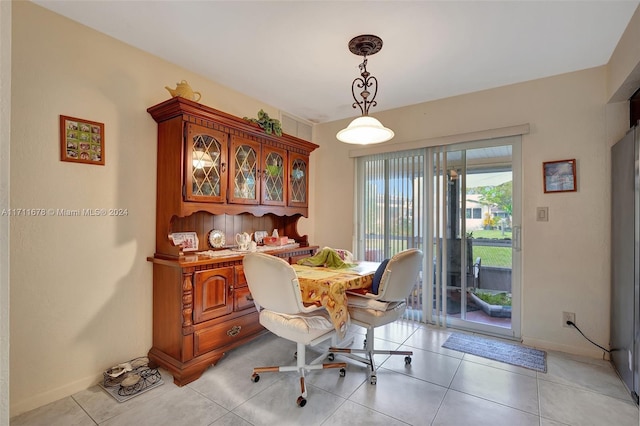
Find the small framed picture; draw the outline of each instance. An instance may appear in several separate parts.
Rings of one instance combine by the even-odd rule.
[[[543,163],[543,179],[544,191],[545,193],[568,192],[573,192],[577,191],[576,171],[576,159],[571,159],[569,160],[565,160],[546,162]]]
[[[173,245],[180,247],[182,251],[186,252],[191,251],[197,251],[199,246],[199,240],[196,232],[179,232],[170,234],[169,237]]]
[[[65,161],[82,163],[100,165],[105,165],[104,148],[104,124],[98,122],[72,117],[60,115],[60,132],[61,154],[61,161]]]

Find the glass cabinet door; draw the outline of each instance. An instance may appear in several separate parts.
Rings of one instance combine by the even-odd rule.
[[[289,181],[289,198],[288,202],[289,206],[303,207],[307,207],[308,199],[308,164],[309,160],[308,156],[296,153],[290,152],[289,162],[290,166]]]
[[[287,174],[286,151],[281,149],[268,146],[264,146],[262,169],[263,169],[262,204],[269,205],[277,205],[284,206],[286,201],[286,178]]]
[[[186,200],[191,201],[218,202],[225,202],[227,185],[226,163],[228,140],[227,134],[211,129],[193,124],[188,124],[186,137],[185,164],[185,186],[184,195]]]
[[[260,150],[260,144],[256,142],[232,135],[231,146],[231,161],[230,176],[231,176],[229,200],[230,203],[248,204],[258,204],[260,200],[260,179],[258,173]]]

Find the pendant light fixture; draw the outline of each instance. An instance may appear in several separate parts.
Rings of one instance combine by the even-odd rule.
[[[356,55],[363,56],[363,62],[358,66],[361,72],[360,77],[356,78],[352,83],[352,95],[354,99],[353,108],[358,107],[363,115],[351,121],[348,127],[338,132],[336,136],[338,140],[345,143],[366,145],[384,142],[394,138],[394,133],[391,129],[384,127],[380,121],[368,115],[370,107],[378,105],[375,100],[378,86],[377,79],[368,72],[366,68],[367,62],[367,57],[380,51],[382,47],[382,40],[378,36],[372,35],[360,35],[352,39],[348,44],[349,50]],[[359,95],[363,100],[359,100],[355,93],[357,89],[362,89]]]

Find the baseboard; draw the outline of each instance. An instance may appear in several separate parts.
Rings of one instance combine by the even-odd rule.
[[[61,387],[37,394],[33,395],[28,398],[19,401],[15,401],[11,397],[10,413],[10,417],[14,417],[21,414],[32,410],[72,395],[76,393],[87,389],[99,383],[103,378],[102,373],[98,375],[87,377]]]
[[[596,359],[603,359],[603,352],[604,354],[604,359],[609,361],[609,354],[602,350],[596,347],[580,347],[569,345],[561,344],[544,340],[526,337],[522,337],[522,342],[524,345],[543,350],[557,351],[575,355],[583,356]]]

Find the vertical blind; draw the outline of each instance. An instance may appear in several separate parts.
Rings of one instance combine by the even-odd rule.
[[[382,261],[407,248],[422,248],[424,234],[422,222],[424,210],[424,167],[425,149],[380,154],[358,158],[358,170],[360,174],[358,181],[358,189],[361,196],[359,217],[361,221],[358,233],[358,255],[370,261]]]
[[[395,254],[409,248],[416,248],[423,250],[424,240],[426,236],[423,223],[426,202],[425,195],[425,149],[379,154],[358,158],[357,168],[359,176],[357,180],[358,203],[356,209],[360,222],[357,233],[357,257],[370,261],[380,262],[391,257]],[[405,312],[405,317],[414,320],[421,320],[422,280],[420,276],[408,301],[409,308]]]

